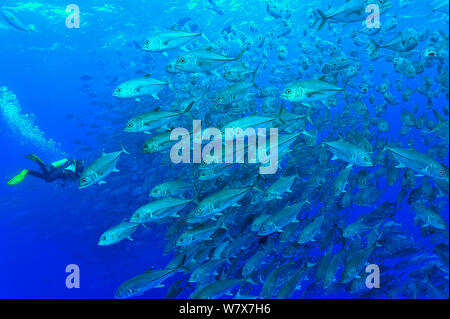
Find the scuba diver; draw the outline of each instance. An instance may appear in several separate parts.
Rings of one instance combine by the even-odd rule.
[[[59,161],[49,164],[44,163],[41,159],[36,156],[32,154],[24,156],[27,158],[35,162],[40,166],[41,171],[37,171],[26,169],[22,171],[8,182],[8,185],[16,185],[22,182],[28,174],[42,179],[48,182],[52,182],[59,179],[66,180],[76,180],[80,177],[82,172],[84,168],[84,161],[79,159],[63,159]]]

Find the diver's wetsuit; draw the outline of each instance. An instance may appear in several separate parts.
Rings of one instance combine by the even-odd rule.
[[[82,172],[84,168],[84,162],[81,160],[76,160],[70,159],[60,166],[56,167],[50,164],[47,164],[41,161],[35,161],[41,168],[42,172],[35,171],[31,170],[28,171],[28,174],[42,179],[48,182],[52,182],[58,179],[67,180],[76,180],[80,177]],[[73,165],[73,169],[69,169],[71,165]]]

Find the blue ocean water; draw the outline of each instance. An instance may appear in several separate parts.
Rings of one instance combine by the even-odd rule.
[[[425,62],[424,53],[434,32],[442,31],[439,41],[447,44],[443,49],[447,55],[425,67],[424,72],[409,79],[394,71],[393,61],[384,57],[370,62],[364,46],[356,46],[351,30],[361,30],[361,22],[335,23],[320,30],[308,24],[312,10],[339,6],[333,1],[308,1],[298,5],[288,1],[290,33],[278,37],[269,34],[280,24],[280,19],[269,14],[266,1],[117,1],[78,1],[81,25],[79,29],[66,27],[66,1],[48,2],[30,2],[2,1],[1,8],[12,13],[27,25],[33,24],[37,32],[24,32],[1,20],[0,25],[0,88],[4,87],[3,96],[13,94],[21,112],[7,113],[13,103],[2,99],[0,121],[0,142],[2,153],[0,160],[0,275],[0,298],[111,298],[122,283],[150,268],[162,269],[173,259],[175,250],[165,251],[168,240],[165,233],[175,220],[152,224],[150,230],[140,226],[130,241],[126,239],[117,244],[103,247],[96,244],[104,231],[130,217],[136,209],[150,201],[148,194],[155,185],[178,177],[197,185],[195,178],[188,174],[189,165],[170,165],[168,154],[142,154],[141,149],[148,136],[123,132],[123,128],[130,118],[160,106],[164,108],[181,97],[166,88],[159,95],[159,101],[149,97],[141,101],[116,99],[111,93],[122,82],[146,74],[167,81],[166,63],[184,53],[181,49],[168,51],[168,57],[160,53],[143,51],[138,46],[151,32],[166,31],[184,18],[190,17],[192,31],[201,31],[228,56],[236,56],[248,40],[254,40],[258,34],[265,34],[267,42],[261,47],[252,47],[242,58],[255,68],[266,53],[257,76],[258,89],[270,85],[282,89],[301,74],[304,80],[309,76],[320,77],[324,61],[319,61],[303,71],[296,60],[306,56],[301,44],[317,44],[317,39],[337,44],[338,50],[352,57],[350,64],[360,64],[360,70],[346,91],[354,96],[360,93],[358,86],[367,75],[373,84],[363,98],[372,119],[386,119],[390,126],[388,133],[370,135],[373,147],[379,139],[406,149],[410,141],[418,152],[426,153],[448,167],[448,132],[446,142],[434,134],[424,135],[426,128],[415,129],[402,137],[402,110],[408,110],[418,117],[423,114],[437,124],[431,108],[445,116],[448,130],[448,83],[437,83],[437,76],[448,71],[448,13],[438,11],[425,19],[423,13],[432,11],[424,1],[392,1],[393,7],[380,19],[396,18],[399,24],[390,31],[381,31],[383,43],[389,41],[405,28],[412,28],[422,35],[418,45],[411,54],[386,51],[386,55]],[[414,222],[415,214],[404,197],[399,203],[403,171],[399,171],[396,183],[391,186],[369,181],[379,192],[376,202],[369,206],[354,204],[335,212],[348,216],[339,221],[340,226],[348,225],[364,214],[372,212],[386,201],[397,203],[395,219],[401,226],[390,234],[388,226],[385,237],[399,233],[420,248],[409,255],[398,255],[399,260],[412,259],[405,269],[395,269],[396,259],[383,260],[389,248],[381,246],[376,262],[388,272],[378,292],[351,294],[347,285],[337,282],[330,290],[314,284],[316,268],[292,298],[448,298],[448,176],[446,197],[430,195],[426,205],[435,209],[445,222],[446,228],[425,233]],[[49,183],[30,176],[18,185],[11,186],[6,183],[24,168],[38,169],[24,155],[31,153],[50,163],[65,157],[84,159],[88,163],[95,161],[103,151],[119,151],[122,143],[130,155],[122,154],[117,166],[120,172],[108,175],[106,184],[80,189],[75,181]],[[212,73],[190,80],[191,87],[217,91],[227,83]],[[382,115],[377,115],[375,107],[387,99],[374,88],[389,79],[390,91],[399,102],[388,105]],[[80,267],[80,289],[68,289],[65,284],[69,263]],[[184,275],[177,274],[165,282],[166,287],[151,289],[136,298],[163,298],[171,284]],[[327,250],[314,249],[306,250],[296,246],[298,256],[319,263]],[[418,88],[428,79],[432,84],[428,89],[430,96],[415,91],[408,102],[401,98],[405,87]],[[290,196],[269,206],[271,210],[279,210],[302,195],[303,187],[298,186]],[[307,216],[316,216],[326,199],[317,197],[327,191],[315,191]],[[267,264],[273,270],[288,261],[276,248]],[[243,263],[248,259],[259,238],[255,234],[239,255]],[[256,96],[253,110],[228,115],[230,121],[259,110],[263,99]],[[333,119],[342,112],[347,103],[340,94],[337,106],[329,109]],[[408,193],[427,181],[437,194],[436,186],[430,177],[417,177]],[[317,144],[338,133],[321,126]],[[447,247],[447,263],[433,251],[439,243]],[[218,114],[205,101],[206,112],[198,112],[207,121]],[[280,59],[275,51],[283,45],[289,50],[287,58]],[[241,214],[250,214],[254,209],[246,200],[240,210]],[[173,85],[181,87],[188,80],[176,74]],[[359,130],[361,126],[349,127],[342,122],[342,132]],[[395,83],[401,77],[404,82],[402,90],[395,89]],[[332,186],[336,174],[331,174],[324,183]],[[240,35],[224,37],[228,27]],[[216,181],[207,181],[205,189],[217,187]],[[324,49],[323,58],[331,57],[333,49]],[[237,172],[228,183],[238,181],[242,170]],[[194,289],[188,288],[179,297],[188,297]],[[207,41],[203,39],[191,44],[191,49]],[[251,22],[258,26],[258,33],[250,31]],[[267,278],[268,268],[261,274],[262,282]],[[251,292],[258,297],[259,285]],[[311,116],[314,123],[321,110]],[[370,93],[377,99],[369,104]],[[367,170],[380,170],[381,164]],[[290,102],[283,102],[291,112]],[[300,161],[297,166],[307,170]],[[389,165],[397,165],[392,159]]]

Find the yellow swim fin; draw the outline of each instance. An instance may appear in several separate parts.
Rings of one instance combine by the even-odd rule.
[[[29,154],[25,156],[27,158],[35,162],[37,162],[43,164],[45,163],[40,159],[40,158],[33,154]]]
[[[28,173],[28,169],[24,169],[17,175],[11,179],[8,183],[8,185],[16,185],[20,183],[24,180]]]

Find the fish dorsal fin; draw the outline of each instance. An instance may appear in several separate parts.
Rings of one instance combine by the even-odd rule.
[[[438,120],[441,123],[446,122],[445,118],[440,114],[439,114],[437,110],[434,109],[432,110],[435,116]]]
[[[153,271],[154,267],[152,266],[146,270],[145,273],[147,273]]]
[[[159,106],[157,107],[152,111],[160,111],[161,107]]]
[[[151,75],[151,73],[147,73],[143,76],[146,78],[149,78]]]
[[[414,148],[412,143],[409,143],[408,146],[409,148],[408,149],[412,151],[416,151],[417,152],[415,148]]]

